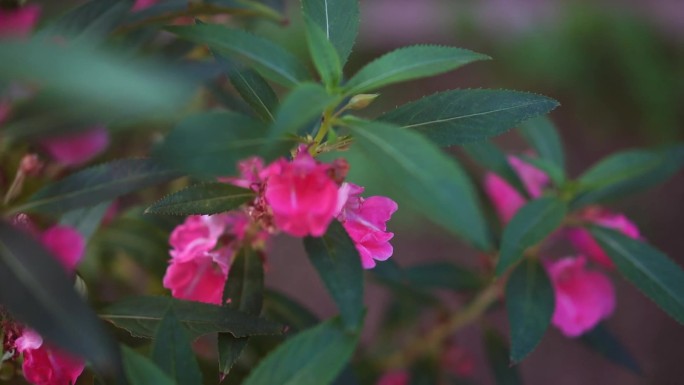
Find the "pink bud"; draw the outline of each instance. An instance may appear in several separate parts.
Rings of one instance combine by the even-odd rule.
[[[45,139],[41,143],[48,153],[58,162],[65,166],[78,166],[86,163],[105,150],[109,143],[109,135],[107,129],[103,126],[96,126],[90,129],[73,134],[68,134],[60,137]]]
[[[23,174],[31,176],[35,176],[41,172],[43,165],[43,163],[36,154],[26,154],[21,160],[20,165],[20,169]]]
[[[27,6],[9,10],[0,8],[0,39],[6,37],[26,37],[31,33],[38,21],[41,10],[39,6],[34,5]]]

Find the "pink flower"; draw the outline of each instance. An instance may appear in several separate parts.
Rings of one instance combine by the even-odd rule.
[[[16,347],[19,352],[23,354],[24,360],[22,366],[24,377],[30,382],[35,385],[69,385],[74,384],[84,369],[84,363],[80,360],[45,344],[40,336],[30,329],[25,329],[21,337],[16,340]]]
[[[221,182],[229,183],[239,187],[248,188],[252,188],[256,185],[263,183],[268,174],[264,172],[264,161],[259,157],[251,157],[238,162],[237,166],[240,176],[238,177],[221,177],[217,179]]]
[[[640,239],[640,233],[636,225],[623,215],[610,212],[606,210],[596,207],[590,207],[583,212],[582,217],[589,222],[616,230],[631,238]],[[589,231],[583,228],[572,228],[567,231],[568,238],[579,252],[588,256],[596,262],[607,268],[612,269],[614,265],[611,259],[595,240],[594,240]]]
[[[156,4],[158,0],[136,0],[134,5],[132,9],[133,12],[139,11],[150,7]]]
[[[82,235],[76,230],[67,226],[53,226],[45,231],[40,236],[41,243],[45,246],[47,250],[57,257],[64,267],[70,272],[74,270],[84,254],[86,243]]]
[[[41,10],[39,6],[34,5],[27,6],[9,10],[0,8],[0,38],[7,37],[27,37],[34,28],[38,21]]]
[[[94,126],[88,130],[59,137],[46,139],[41,142],[42,145],[51,156],[58,162],[66,166],[77,166],[86,163],[106,149],[109,143],[109,135],[107,129],[103,126]]]
[[[266,201],[272,211],[275,225],[284,232],[297,237],[310,236],[322,236],[335,215],[335,211],[338,205],[338,186],[329,174],[330,166],[318,163],[306,150],[300,150],[295,158],[290,163],[284,159],[277,160],[267,167],[268,177],[265,188],[265,195]]]
[[[484,186],[485,191],[492,201],[495,208],[502,222],[506,223],[510,221],[520,207],[524,205],[526,200],[517,190],[501,177],[493,173],[488,173],[485,175]],[[549,179],[547,175],[536,168],[513,156],[508,156],[509,163],[519,176],[530,196],[534,198],[541,196],[544,186],[548,183]]]
[[[608,278],[599,272],[586,269],[586,258],[582,256],[576,258],[566,257],[548,264],[548,269],[555,292],[555,310],[551,321],[566,337],[576,337],[594,328],[599,322],[612,314],[615,307],[615,293],[612,284]]]
[[[198,255],[194,258],[184,262],[182,261],[172,260],[163,279],[163,287],[170,289],[173,297],[181,299],[216,304],[220,304],[224,287],[228,272],[223,270],[221,265],[217,264],[211,256]]]
[[[443,368],[457,376],[463,377],[467,377],[473,374],[475,363],[474,357],[466,350],[459,346],[451,342],[442,353],[441,357],[441,364]]]
[[[375,260],[383,261],[388,259],[393,253],[393,248],[389,242],[394,234],[387,231],[386,223],[398,207],[394,201],[386,197],[374,196],[365,199],[360,196],[364,189],[354,184],[346,183],[339,189],[341,200],[346,199],[345,203],[339,211],[337,218],[342,224],[354,242],[361,257],[363,267],[367,269],[373,268],[376,264]]]
[[[408,385],[410,378],[409,373],[403,370],[399,370],[386,373],[379,379],[376,385]]]

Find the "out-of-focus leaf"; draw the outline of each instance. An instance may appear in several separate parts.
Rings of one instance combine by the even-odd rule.
[[[613,230],[596,226],[592,226],[591,231],[594,238],[615,264],[620,273],[673,318],[680,323],[684,323],[684,272],[680,266],[675,263],[660,251],[641,241],[633,239]]]
[[[339,83],[342,76],[342,66],[338,54],[333,45],[328,39],[325,32],[313,21],[305,15],[306,36],[310,55],[315,66],[323,82],[328,89],[336,87]]]
[[[39,36],[68,38],[71,42],[75,38],[81,37],[87,39],[92,40],[96,38],[104,38],[120,24],[128,15],[134,3],[134,0],[91,0],[67,13],[43,29],[39,31]]]
[[[486,169],[492,171],[509,183],[512,186],[524,197],[529,198],[529,193],[520,177],[510,164],[505,154],[495,145],[489,142],[478,142],[465,145],[464,148],[469,156],[478,162]]]
[[[335,102],[336,98],[328,94],[324,88],[317,84],[311,83],[305,83],[299,85],[291,91],[283,101],[277,112],[276,117],[269,134],[271,138],[277,138],[281,137],[285,134],[294,134],[298,132],[316,118],[320,119],[323,112],[328,106]]]
[[[108,201],[120,196],[145,188],[157,185],[174,179],[178,177],[177,173],[161,166],[156,162],[150,159],[125,159],[110,162],[79,171],[44,187],[37,192],[24,204],[13,209],[13,212],[23,212],[28,211],[35,212],[60,213]]]
[[[346,333],[340,318],[334,318],[302,332],[287,340],[261,361],[245,380],[244,385],[278,384],[287,385],[326,385],[332,382],[344,367],[351,356],[357,344],[358,334]]]
[[[499,260],[496,267],[496,274],[500,275],[523,258],[523,254],[526,249],[533,246],[541,241],[559,227],[565,217],[567,210],[566,204],[556,197],[544,197],[532,201],[528,203],[519,210],[505,228],[503,233]]]
[[[444,154],[436,146],[420,135],[409,130],[385,123],[356,120],[348,120],[356,142],[370,162],[367,166],[381,169],[393,183],[398,193],[409,199],[414,207],[435,222],[460,235],[480,249],[487,250],[491,249],[491,239],[473,185],[458,163]]]
[[[504,339],[499,333],[489,329],[485,334],[485,342],[486,354],[497,385],[522,385],[522,381],[517,366],[509,366],[509,350]]]
[[[363,271],[359,254],[354,243],[342,225],[334,220],[329,226],[325,235],[321,237],[308,237],[304,239],[304,246],[311,262],[314,266],[340,310],[341,318],[347,330],[359,330],[364,313],[363,294]]]
[[[517,157],[526,163],[527,163],[540,170],[546,174],[553,182],[557,186],[562,186],[565,182],[565,172],[556,165],[547,159],[531,157],[524,154],[522,154]]]
[[[337,51],[341,63],[345,64],[351,51],[358,33],[359,23],[359,8],[357,0],[302,0],[303,13],[311,19],[325,34],[326,38],[330,41]]]
[[[626,348],[603,324],[599,324],[592,330],[582,335],[579,339],[583,344],[607,359],[629,370],[638,375],[643,374],[638,363]]]
[[[535,150],[541,159],[545,159],[562,171],[565,169],[565,158],[561,140],[556,128],[551,120],[546,116],[542,116],[527,120],[520,124],[520,131],[528,142]]]
[[[248,61],[265,77],[287,87],[291,87],[310,78],[306,69],[297,58],[280,46],[266,39],[251,34],[245,31],[235,29],[231,29],[218,25],[203,24],[199,25],[176,27],[167,27],[170,31],[185,39],[187,39],[199,44],[207,44],[211,49],[223,54],[233,55]]]
[[[448,146],[481,141],[500,134],[529,118],[548,113],[558,106],[558,102],[550,98],[535,94],[515,91],[472,89],[468,90],[456,90],[441,92],[406,104],[383,115],[378,119],[418,131],[440,146]]]
[[[121,363],[118,348],[96,315],[73,289],[73,283],[56,257],[51,255],[34,239],[4,221],[0,221],[0,303],[19,321],[36,331],[49,342],[90,362],[97,371],[106,376],[111,376],[121,371]]]
[[[318,318],[301,305],[290,298],[281,293],[270,290],[266,292],[264,300],[264,309],[269,318],[286,325],[290,330],[299,331],[312,327],[318,323]]]
[[[427,77],[450,71],[469,63],[476,61],[489,59],[489,56],[458,48],[433,45],[421,45],[401,48],[384,55],[363,67],[345,85],[345,94],[352,95],[362,93],[395,83]]]
[[[235,209],[248,202],[254,198],[255,193],[251,190],[224,183],[204,183],[191,186],[166,196],[145,210],[145,213],[181,215],[196,215],[201,214],[208,215],[225,212]]]
[[[545,333],[550,323],[555,304],[554,291],[550,280],[546,272],[539,262],[531,260],[521,264],[513,271],[506,285],[506,307],[508,315],[511,339],[511,346],[510,359],[513,364],[519,363],[530,353],[535,349]]]
[[[74,228],[86,239],[90,239],[99,226],[112,203],[111,201],[105,201],[93,206],[76,209],[65,213],[60,220],[60,224]]]
[[[183,301],[167,297],[135,297],[120,301],[109,306],[101,313],[100,317],[130,332],[132,336],[145,337],[152,337],[165,313],[171,306],[177,316],[190,333],[191,339],[202,335],[217,332],[225,332],[237,337],[244,337],[254,335],[267,335],[282,334],[282,326],[274,322],[225,307],[190,301]]]
[[[214,55],[217,61],[225,68],[231,83],[246,102],[262,120],[269,122],[274,120],[275,111],[279,103],[277,96],[265,79],[255,71],[234,62],[232,59],[215,53]]]
[[[126,376],[131,385],[148,385],[152,384],[159,385],[180,385],[182,384],[177,384],[165,373],[150,360],[146,357],[136,352],[132,349],[126,346],[122,346],[121,348],[123,355],[123,364]]]
[[[431,289],[447,289],[459,292],[462,291],[474,290],[482,286],[483,280],[473,272],[447,262],[436,262],[412,266],[403,270],[407,279],[410,284],[420,288]]]
[[[152,357],[155,363],[178,384],[202,384],[202,373],[192,349],[190,337],[184,327],[171,308],[166,313],[159,324],[155,335],[152,350]]]
[[[610,156],[604,159],[584,173],[578,180],[584,191],[578,195],[571,205],[576,208],[590,204],[607,201],[640,192],[660,183],[669,178],[684,166],[684,143],[657,150],[636,150],[621,152]]]

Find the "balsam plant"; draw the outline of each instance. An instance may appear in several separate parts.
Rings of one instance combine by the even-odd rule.
[[[302,0],[301,9],[309,58],[299,58],[278,44],[243,28],[251,18],[283,21],[281,2],[248,0],[152,1],[91,0],[33,28],[41,12],[38,6],[10,1],[1,2],[0,25],[0,107],[3,213],[0,225],[0,302],[3,342],[2,379],[23,377],[32,384],[106,383],[155,384],[370,384],[457,383],[472,370],[472,358],[451,339],[460,328],[488,317],[488,310],[505,305],[509,321],[508,339],[492,328],[483,334],[491,367],[499,383],[521,383],[515,366],[532,352],[552,324],[568,337],[579,337],[611,359],[633,369],[637,366],[601,322],[613,312],[616,297],[610,280],[602,271],[616,270],[677,321],[684,322],[684,272],[646,240],[630,220],[597,205],[658,185],[682,168],[684,144],[651,150],[631,150],[611,155],[574,179],[566,173],[562,144],[547,114],[559,104],[551,98],[526,92],[482,89],[446,90],[406,104],[370,119],[361,111],[376,100],[385,86],[441,74],[489,57],[464,49],[432,45],[409,46],[387,53],[353,73],[344,70],[357,36],[360,15],[356,0]],[[482,253],[482,269],[473,272],[448,261],[401,268],[393,259],[391,215],[401,208],[395,198]],[[263,286],[270,237],[278,232],[302,239],[306,252],[340,314],[322,321],[291,298]],[[395,293],[378,337],[367,346],[358,347],[364,324],[364,270]],[[393,196],[363,196],[364,188],[347,177],[347,171],[360,168],[378,169],[391,183]],[[509,157],[487,140],[517,126],[533,152]],[[445,148],[458,146],[488,170],[483,182],[486,201],[469,174]],[[469,300],[455,311],[442,304],[434,290],[459,292]],[[563,238],[571,241],[577,255],[561,256],[548,246]],[[420,314],[430,311],[440,315],[424,332],[414,327]],[[109,145],[110,137],[116,139],[103,164],[82,168]],[[363,156],[345,158],[350,147]],[[483,205],[490,200],[498,220]],[[144,286],[130,275],[146,277]]]

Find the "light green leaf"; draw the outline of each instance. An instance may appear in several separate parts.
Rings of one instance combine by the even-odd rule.
[[[543,240],[560,226],[567,212],[567,207],[565,203],[556,197],[544,197],[530,202],[518,210],[518,211],[504,230],[502,238],[500,255],[496,268],[496,274],[500,275],[523,258],[526,249],[535,245]]]
[[[287,340],[261,361],[245,380],[244,385],[259,385],[268,384],[291,385],[325,385],[330,384],[344,367],[351,356],[357,344],[358,334],[350,334],[345,332],[340,319],[336,318],[322,323],[312,328],[302,332]]]
[[[619,272],[679,323],[684,323],[684,272],[681,267],[668,258],[665,254],[641,241],[633,239],[613,230],[596,226],[592,226],[591,231],[592,235],[615,264]]]
[[[196,358],[193,352],[189,335],[180,321],[176,316],[172,308],[169,308],[158,326],[154,339],[152,350],[152,357],[155,363],[178,384],[202,384],[202,374]]]
[[[145,210],[145,213],[181,215],[210,215],[229,211],[237,208],[250,201],[255,197],[255,193],[251,190],[224,183],[204,183],[190,186],[186,188],[166,196]]]
[[[338,85],[342,76],[342,66],[338,55],[334,47],[328,39],[324,31],[312,20],[305,16],[306,35],[310,55],[317,70],[323,82],[328,89],[333,89]]]
[[[277,96],[273,90],[263,77],[256,72],[235,62],[227,57],[219,55],[215,53],[214,55],[217,61],[225,68],[231,83],[246,102],[262,120],[269,122],[274,120],[275,111],[279,103]]]
[[[565,169],[565,160],[563,148],[560,136],[553,122],[547,116],[542,116],[527,120],[520,124],[520,131],[528,142],[535,150],[541,159],[545,159],[562,171]]]
[[[251,34],[245,31],[227,28],[219,25],[206,24],[192,26],[174,27],[167,27],[168,30],[184,39],[190,40],[196,43],[208,45],[211,49],[223,54],[233,55],[239,58],[246,60],[254,65],[255,69],[265,77],[281,84],[287,87],[291,87],[310,78],[306,69],[297,58],[280,46],[266,39]]]
[[[357,120],[348,120],[356,142],[369,161],[368,166],[377,168],[383,172],[393,184],[398,194],[405,196],[417,210],[435,222],[460,235],[477,247],[484,250],[491,249],[491,239],[472,183],[456,161],[448,157],[437,147],[419,134],[406,129],[383,123]]]
[[[279,138],[286,134],[295,134],[302,130],[316,118],[320,118],[326,108],[335,103],[337,98],[328,94],[324,88],[317,84],[311,83],[303,83],[292,90],[283,101],[277,112],[275,121],[270,130],[270,137],[275,138]]]
[[[550,98],[532,93],[504,90],[467,89],[441,92],[406,104],[383,115],[378,119],[413,129],[425,135],[431,140],[441,146],[457,145],[481,141],[500,134],[512,128],[521,122],[532,117],[548,113],[558,106],[558,102]]]
[[[524,154],[516,156],[521,160],[538,169],[546,174],[553,182],[557,186],[563,186],[566,180],[565,172],[561,169],[554,163],[546,159],[542,158],[537,158],[528,156]]]
[[[345,64],[351,51],[358,33],[359,23],[359,8],[357,0],[302,0],[302,6],[304,15],[311,19],[325,34],[326,38],[330,41],[337,51],[341,63]]]
[[[152,384],[159,385],[180,385],[182,384],[177,384],[165,373],[146,357],[136,352],[131,348],[122,345],[121,350],[123,354],[123,363],[126,376],[130,383],[130,385],[148,385]]]
[[[69,226],[76,229],[86,240],[90,239],[92,235],[96,232],[112,203],[111,201],[105,201],[93,206],[76,209],[65,213],[60,220],[60,225]]]
[[[518,174],[513,168],[509,162],[507,156],[495,145],[489,142],[477,142],[466,144],[464,148],[468,155],[482,165],[486,169],[492,171],[505,180],[519,192],[523,197],[530,198],[529,193],[523,182]]]
[[[519,265],[510,276],[506,286],[506,307],[508,315],[511,339],[511,346],[510,359],[513,364],[519,363],[530,353],[534,350],[544,335],[550,323],[555,307],[554,289],[546,272],[539,262],[531,260]]]

